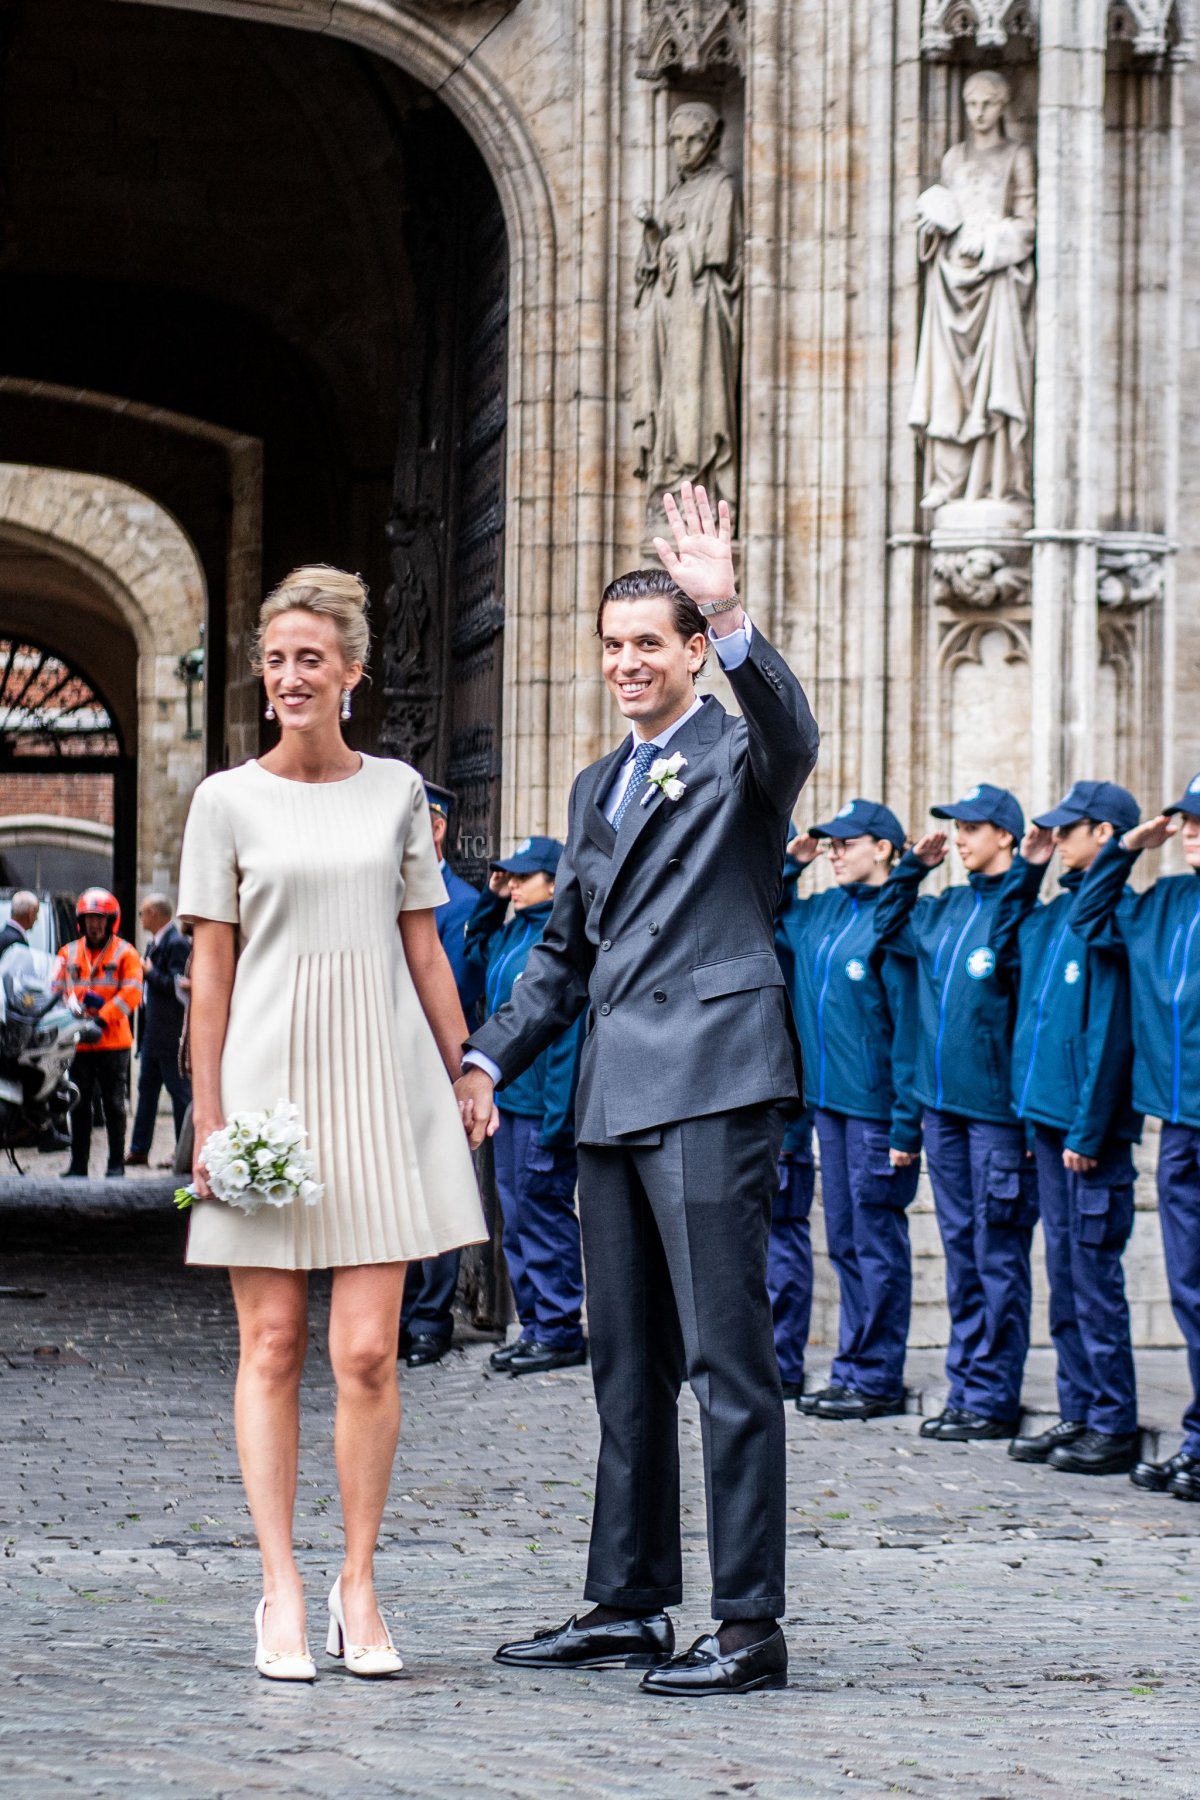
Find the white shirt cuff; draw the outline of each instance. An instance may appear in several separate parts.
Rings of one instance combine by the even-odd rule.
[[[483,1070],[497,1087],[502,1082],[502,1072],[497,1064],[484,1053],[474,1049],[468,1049],[465,1053],[462,1060],[462,1066],[464,1070],[468,1067],[477,1067]]]
[[[710,627],[708,635],[716,650],[718,658],[724,670],[731,671],[741,666],[749,655],[753,628],[750,620],[745,618],[740,628],[719,638]]]

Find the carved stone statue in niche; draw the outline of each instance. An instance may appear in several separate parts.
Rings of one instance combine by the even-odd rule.
[[[1031,490],[1031,449],[1036,210],[1035,164],[1030,148],[1007,137],[1004,121],[1011,97],[1009,85],[997,71],[979,71],[969,77],[962,92],[968,124],[966,141],[951,146],[942,162],[942,183],[924,191],[918,203],[919,255],[927,267],[924,309],[909,422],[926,451],[924,508],[932,512],[954,500],[1006,502],[1027,507]]]
[[[669,120],[669,141],[677,172],[657,216],[647,203],[636,209],[645,231],[637,269],[637,309],[641,323],[642,370],[634,432],[640,455],[635,473],[649,482],[648,515],[658,520],[661,494],[687,480],[703,482],[713,503],[723,497],[736,512],[738,452],[737,386],[741,335],[742,232],[739,201],[734,180],[716,159],[723,122],[713,107],[697,101],[677,106]]]

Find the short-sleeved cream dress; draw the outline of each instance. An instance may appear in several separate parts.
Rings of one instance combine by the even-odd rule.
[[[275,776],[254,760],[203,780],[194,796],[184,836],[178,912],[183,919],[225,921],[238,927],[238,958],[220,1073],[224,1116],[292,1100],[299,1108],[325,1192],[317,1206],[264,1207],[250,1216],[218,1201],[198,1201],[192,1209],[187,1258],[193,1264],[308,1269],[424,1259],[485,1237],[473,1166],[450,1083],[407,966],[397,922],[401,911],[435,907],[445,901],[422,780],[410,765],[366,756],[358,773],[337,783],[311,784]]]

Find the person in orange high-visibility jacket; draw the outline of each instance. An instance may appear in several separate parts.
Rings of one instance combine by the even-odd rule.
[[[121,911],[114,895],[101,888],[89,888],[78,899],[76,913],[81,935],[59,951],[58,977],[66,995],[101,1027],[102,1035],[97,1042],[77,1047],[70,1074],[80,1093],[71,1118],[71,1162],[63,1178],[87,1177],[95,1094],[99,1091],[108,1139],[107,1177],[123,1177],[125,1170],[125,1130],[133,1016],[143,997],[143,964],[135,947],[117,936]]]

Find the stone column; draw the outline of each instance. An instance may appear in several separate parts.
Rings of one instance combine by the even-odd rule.
[[[1029,798],[1035,807],[1047,805],[1069,778],[1088,774],[1094,745],[1097,659],[1097,484],[1095,452],[1100,353],[1098,307],[1101,274],[1106,8],[1066,0],[1043,0],[1040,17],[1038,133],[1039,204],[1032,592],[1032,782]]]

